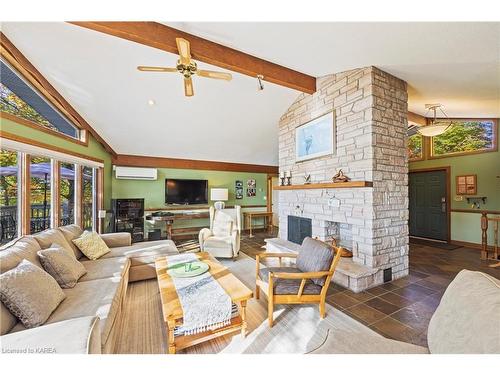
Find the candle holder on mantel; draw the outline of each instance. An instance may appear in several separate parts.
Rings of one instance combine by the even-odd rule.
[[[281,172],[279,176],[280,180],[280,186],[285,186],[285,184],[286,172]]]
[[[287,182],[286,184],[287,186],[291,186],[291,176],[287,176],[286,178]]]

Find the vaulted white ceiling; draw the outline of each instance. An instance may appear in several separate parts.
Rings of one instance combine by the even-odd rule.
[[[463,117],[500,117],[500,23],[463,22],[447,23],[340,23],[168,23],[173,27],[269,60],[316,77],[359,67],[373,65],[408,82],[409,86],[409,110],[424,115],[426,103],[442,103],[450,116]]]
[[[2,31],[118,153],[128,154],[277,165],[277,125],[279,118],[299,93],[267,82],[264,91],[258,92],[256,79],[235,73],[230,83],[194,77],[195,97],[184,98],[181,76],[173,73],[143,73],[136,70],[137,65],[174,66],[178,56],[166,52],[72,25],[59,23],[2,23]],[[459,117],[500,117],[500,23],[216,23],[168,23],[168,25],[314,76],[319,76],[363,66],[374,65],[409,82],[409,109],[424,115],[424,104],[438,102],[444,104],[449,115]],[[218,70],[222,69],[199,63],[202,68]],[[156,102],[154,106],[147,105],[150,98]]]

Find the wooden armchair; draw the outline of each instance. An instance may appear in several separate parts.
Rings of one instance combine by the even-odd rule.
[[[341,255],[341,249],[329,245],[321,241],[306,238],[298,254],[290,253],[264,253],[256,255],[256,283],[255,298],[259,299],[261,290],[268,298],[268,313],[269,327],[273,326],[274,304],[319,304],[319,310],[321,318],[325,318],[325,305],[326,293]],[[260,268],[260,259],[279,258],[279,267]],[[282,267],[282,258],[297,258],[297,267]],[[311,269],[319,269],[318,271],[307,271]]]

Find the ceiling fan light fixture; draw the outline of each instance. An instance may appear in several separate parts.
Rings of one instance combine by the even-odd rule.
[[[232,77],[231,73],[217,71],[203,70],[198,69],[196,62],[191,59],[190,48],[190,42],[182,38],[176,38],[177,48],[178,46],[179,58],[175,67],[138,66],[137,69],[144,72],[175,72],[179,73],[183,76],[185,97],[189,97],[194,95],[192,76],[195,75],[202,77],[221,80],[230,81]],[[151,106],[155,104],[152,104],[148,102]]]

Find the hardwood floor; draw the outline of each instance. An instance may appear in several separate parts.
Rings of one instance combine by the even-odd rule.
[[[408,277],[378,286],[361,293],[355,293],[332,283],[326,300],[329,304],[386,337],[419,345],[427,346],[427,328],[431,317],[438,305],[446,287],[460,270],[465,269],[482,271],[500,279],[500,269],[487,267],[490,262],[481,261],[479,251],[474,249],[460,248],[453,250],[446,250],[419,244],[410,244],[410,273]],[[164,331],[162,325],[156,279],[130,284],[123,313],[121,330],[126,331],[128,335],[122,335],[118,343],[120,353],[162,353],[166,351]],[[263,252],[264,239],[271,236],[266,232],[256,232],[253,238],[243,235],[241,246],[241,251],[254,258],[256,253]],[[252,307],[248,316],[249,326],[256,327],[265,320],[267,312],[265,301],[252,299],[249,303]],[[228,338],[222,337],[189,349],[187,353],[212,353],[221,351],[228,344]],[[197,238],[176,243],[180,251],[198,251]],[[130,319],[133,314],[144,314],[138,320],[136,315]]]

